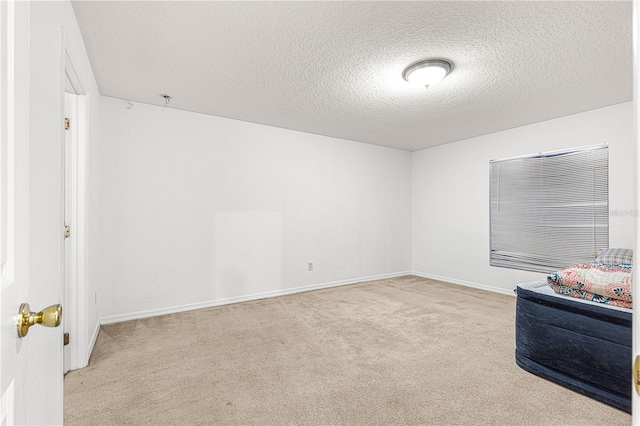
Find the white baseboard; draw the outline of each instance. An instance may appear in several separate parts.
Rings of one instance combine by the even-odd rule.
[[[412,275],[421,277],[450,283],[474,288],[498,293],[513,296],[515,297],[515,292],[512,290],[471,282],[447,277],[424,273],[416,271],[412,271]]]
[[[87,356],[87,366],[89,361],[95,345],[99,333],[100,327],[100,321],[98,321],[95,328],[91,338],[89,342],[89,344]]]
[[[125,314],[102,317],[99,322],[103,325],[127,321],[181,312],[206,308],[248,301],[274,297],[303,292],[358,283],[393,278],[412,274],[411,270],[393,273],[354,279],[344,280],[285,289],[282,289],[242,296],[227,298],[195,303],[142,311]]]

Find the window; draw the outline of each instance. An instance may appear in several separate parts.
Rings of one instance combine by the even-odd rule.
[[[490,161],[490,265],[518,269],[548,273],[575,264],[591,261],[598,249],[608,248],[608,145]]]

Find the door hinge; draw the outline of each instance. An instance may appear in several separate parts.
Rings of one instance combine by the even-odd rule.
[[[70,119],[66,117],[65,116],[64,123],[64,128],[65,130],[69,130],[70,128]]]
[[[65,224],[64,231],[64,236],[65,238],[69,238],[70,236],[70,226],[66,225]]]
[[[63,341],[64,345],[68,345],[69,344],[69,340],[70,338],[69,333],[64,333],[64,339]]]

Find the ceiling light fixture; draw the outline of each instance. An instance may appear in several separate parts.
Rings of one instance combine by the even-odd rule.
[[[440,59],[427,59],[415,63],[407,67],[403,72],[403,77],[407,82],[418,85],[427,87],[427,88],[436,84],[441,81],[444,77],[450,73],[453,67],[451,63],[448,61]]]

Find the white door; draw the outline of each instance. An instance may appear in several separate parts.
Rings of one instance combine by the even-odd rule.
[[[638,2],[634,0],[633,5],[633,101],[634,123],[634,134],[636,150],[636,194],[636,206],[640,209],[640,172],[638,172],[638,166],[640,166],[640,149],[638,149],[638,141],[640,141],[640,97],[640,57],[638,53],[640,48],[640,12],[638,9]],[[635,370],[634,372],[633,383],[631,393],[631,405],[632,421],[634,425],[640,425],[640,397],[636,391],[636,386],[640,381]],[[632,353],[634,361],[640,354],[640,318],[638,314],[640,311],[636,302],[633,311],[633,351]],[[638,218],[636,215],[636,238],[634,250],[634,261],[637,265],[640,254],[640,228],[638,225]],[[636,295],[640,294],[640,275],[637,267],[633,268],[632,293]]]
[[[640,12],[638,2],[634,0],[633,5],[633,50],[634,108],[634,134],[636,150],[636,201],[637,211],[640,211],[640,172],[638,171],[640,164],[640,149],[638,149],[638,143],[640,140],[640,57],[639,53],[640,45]],[[640,310],[637,300],[634,307],[632,328],[633,330],[633,346],[632,353],[634,361],[640,354]],[[640,397],[635,386],[632,389],[632,421],[634,425],[640,425]],[[637,216],[636,221],[634,256],[634,263],[639,264],[638,259],[640,255],[640,229]],[[640,272],[637,266],[633,269],[632,290],[632,294],[636,295],[640,294]],[[634,372],[633,385],[640,384],[640,378],[636,372]]]
[[[30,149],[30,44],[29,37],[31,4],[25,1],[1,0],[0,5],[0,48],[1,52],[0,75],[0,272],[1,279],[0,296],[0,388],[1,394],[0,425],[62,423],[62,351],[61,332],[60,328],[31,327],[25,337],[19,339],[17,331],[18,311],[21,303],[29,303],[34,311],[42,310],[45,299],[51,304],[58,303],[59,277],[52,277],[51,283],[31,284],[34,271],[38,271],[38,265],[33,265],[31,254],[39,248],[29,245],[40,224],[35,222],[30,206],[32,202],[31,184],[38,170],[30,170],[30,155],[35,155]],[[52,217],[57,217],[59,213],[51,212]]]
[[[26,423],[26,413],[27,401],[23,391],[26,378],[26,360],[24,356],[24,342],[18,339],[16,327],[16,317],[20,303],[28,296],[28,176],[24,173],[28,168],[28,145],[25,141],[25,109],[16,110],[17,97],[27,95],[25,85],[29,81],[20,78],[28,65],[27,51],[23,51],[24,38],[28,36],[28,10],[24,11],[25,5],[9,2],[0,2],[0,42],[2,53],[0,72],[0,132],[1,136],[0,167],[0,193],[1,197],[0,220],[0,271],[1,275],[0,302],[1,331],[0,338],[0,373],[2,400],[0,424],[17,424]]]

